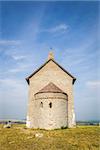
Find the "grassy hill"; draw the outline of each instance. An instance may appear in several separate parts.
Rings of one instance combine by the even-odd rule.
[[[0,150],[99,150],[99,138],[100,128],[97,126],[83,126],[71,129],[52,130],[52,131],[41,130],[27,129],[26,130],[25,125],[16,125],[18,124],[14,125],[13,124],[12,128],[3,128],[3,125],[0,125]],[[43,137],[35,137],[36,133],[42,133],[43,135]]]

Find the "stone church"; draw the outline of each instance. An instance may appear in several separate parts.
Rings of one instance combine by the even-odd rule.
[[[76,123],[75,122],[74,104],[73,93],[73,86],[76,79],[75,77],[74,77],[67,71],[57,63],[54,59],[53,53],[51,52],[50,51],[48,58],[48,60],[34,72],[28,77],[26,79],[29,86],[28,106],[27,119],[26,126],[29,128],[33,128],[48,129],[46,130],[53,129],[61,128],[70,127],[68,128],[74,127]]]

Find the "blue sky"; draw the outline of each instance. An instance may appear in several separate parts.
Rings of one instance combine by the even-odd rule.
[[[22,119],[26,117],[27,106],[28,98],[28,86],[25,80],[25,78],[47,60],[48,54],[51,47],[55,55],[55,60],[63,67],[73,75],[77,78],[77,80],[74,86],[74,95],[76,118],[78,120],[99,120],[99,95],[100,82],[99,73],[100,73],[99,66],[99,2],[76,1],[70,2],[71,1],[59,2],[52,2],[16,1],[17,2],[11,1],[1,1],[0,4],[0,119]]]

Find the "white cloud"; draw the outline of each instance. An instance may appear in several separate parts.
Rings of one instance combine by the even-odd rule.
[[[8,78],[10,79],[6,78],[4,79],[0,79],[0,84],[4,86],[5,87],[14,87],[14,89],[17,88],[19,88],[23,86],[22,82],[21,81],[21,80],[16,79],[12,79]]]
[[[28,68],[29,68],[33,65],[27,64],[18,64],[20,65],[15,68],[10,69],[5,73],[12,73],[10,74],[15,73],[22,72],[26,70],[28,70]]]
[[[0,40],[0,45],[19,45],[20,43],[20,41],[18,40]]]
[[[67,31],[69,27],[68,25],[64,24],[60,24],[56,26],[51,28],[41,30],[41,32],[55,33],[58,32],[63,32],[63,33]]]
[[[15,78],[3,78],[5,79],[0,79],[0,112],[1,116],[0,117],[4,119],[5,118],[17,118],[21,113],[21,118],[25,117],[26,112],[27,94],[27,83],[23,80]],[[13,114],[12,112],[13,110]],[[20,111],[17,111],[18,110]]]
[[[96,80],[94,81],[89,81],[85,84],[88,86],[92,88],[100,88],[100,80]]]
[[[26,58],[28,56],[22,55],[12,55],[12,58],[15,60],[21,60]]]
[[[19,68],[15,68],[11,69],[7,72],[14,73],[16,73],[21,72],[25,69]]]

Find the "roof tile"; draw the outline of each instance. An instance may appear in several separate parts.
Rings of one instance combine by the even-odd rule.
[[[61,89],[57,87],[54,83],[50,82],[50,83],[40,90],[38,93],[45,93],[49,92],[60,93],[64,93]]]

